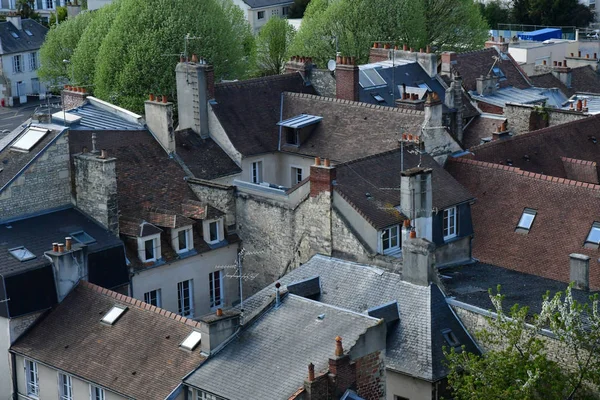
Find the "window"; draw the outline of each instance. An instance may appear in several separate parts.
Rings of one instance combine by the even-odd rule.
[[[155,259],[154,246],[154,241],[155,240],[152,239],[144,241],[145,256],[145,260],[148,261],[153,260]]]
[[[71,233],[70,235],[73,239],[82,244],[90,244],[96,242],[96,240],[84,231],[79,231],[77,232]]]
[[[39,381],[38,376],[37,363],[33,361],[29,360],[25,360],[26,380],[26,385],[27,395],[37,397],[39,396]]]
[[[26,29],[25,30],[26,34],[29,36],[33,36],[33,34],[30,30]]]
[[[452,208],[445,209],[443,213],[443,234],[444,240],[448,240],[457,236],[457,229],[456,215],[457,211],[456,207],[450,207]]]
[[[145,263],[148,262],[155,262],[161,258],[161,254],[160,233],[157,234],[149,235],[142,237],[137,237],[138,247],[138,256],[141,261]]]
[[[17,151],[25,152],[29,152],[49,131],[46,129],[34,127],[29,127],[25,133],[21,135],[17,141],[12,144],[11,148]]]
[[[35,52],[33,52],[29,54],[29,62],[30,60],[29,67],[32,72],[33,71],[37,70],[38,65],[37,62],[37,53]]]
[[[288,128],[286,128],[286,144],[294,145],[298,145],[298,137],[296,129]]]
[[[188,252],[193,249],[193,235],[191,226],[180,229],[172,231],[172,245],[175,251],[179,254],[183,253]]]
[[[90,386],[91,396],[91,400],[105,400],[105,394],[104,389],[94,386]]]
[[[271,16],[279,16],[280,11],[279,10],[277,7],[276,9],[272,9],[271,12]]]
[[[145,303],[153,305],[160,308],[161,306],[161,289],[157,289],[144,293],[144,301]]]
[[[495,77],[498,77],[500,81],[502,81],[506,80],[506,78],[504,74],[500,68],[496,66],[492,69],[492,71]]]
[[[599,247],[600,243],[600,222],[594,222],[591,228],[585,243],[585,247],[597,249]]]
[[[265,15],[264,11],[258,11],[257,16],[257,17],[259,20],[264,19]]]
[[[285,6],[283,7],[282,8],[282,14],[283,16],[287,16],[289,13],[289,6]]]
[[[196,400],[225,400],[225,399],[219,396],[214,395],[204,391],[198,390],[196,393]]]
[[[303,172],[302,168],[296,167],[292,167],[291,170],[291,180],[292,186],[296,185],[302,181],[303,179]]]
[[[197,331],[192,331],[181,344],[180,346],[185,349],[188,350],[192,351],[199,344],[201,340],[201,332]]]
[[[428,85],[426,83],[422,82],[420,83],[418,83],[417,86],[418,87],[422,89],[425,89],[431,92],[432,92],[432,91]]]
[[[103,322],[107,324],[112,325],[120,318],[127,309],[127,307],[116,305],[115,305],[107,312],[101,320]]]
[[[23,72],[23,68],[22,55],[16,55],[14,56],[13,57],[13,73],[19,73]]]
[[[384,255],[398,249],[400,245],[399,240],[399,226],[397,225],[392,227],[384,229],[381,236],[382,242],[382,248]]]
[[[46,9],[50,9],[54,8],[54,5],[53,0],[45,0],[46,8]]]
[[[443,331],[442,329],[442,334],[449,346],[453,347],[456,351],[460,351],[461,349],[461,343],[452,331],[451,329],[444,329]]]
[[[525,208],[519,221],[517,226],[517,230],[521,230],[526,231],[523,233],[527,233],[530,230],[534,220],[537,213],[536,210]]]
[[[73,400],[72,385],[71,376],[59,373],[59,400]]]
[[[11,32],[11,35],[15,38],[19,38],[19,37],[18,33],[14,32]]]
[[[218,221],[214,221],[209,223],[209,240],[211,243],[218,242],[219,240],[219,225]]]
[[[254,183],[258,184],[262,182],[262,161],[257,161],[252,163],[252,176],[251,174],[252,183]]]
[[[192,280],[187,280],[178,283],[178,308],[179,314],[185,317],[193,317],[193,308],[192,285]]]
[[[218,307],[222,305],[222,276],[221,271],[214,271],[209,274],[209,283],[210,305],[211,308]]]
[[[36,258],[36,256],[24,247],[20,245],[20,247],[9,249],[9,253],[18,260],[22,262],[30,260]]]
[[[384,103],[385,101],[385,99],[380,95],[376,93],[371,93],[372,97],[379,103]]]

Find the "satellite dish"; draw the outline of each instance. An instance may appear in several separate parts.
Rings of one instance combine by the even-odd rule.
[[[335,60],[331,59],[333,60],[329,60],[327,66],[329,71],[335,71],[336,67],[336,63]]]

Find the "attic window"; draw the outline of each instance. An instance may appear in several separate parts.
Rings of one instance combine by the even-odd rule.
[[[432,92],[432,91],[428,85],[426,83],[422,82],[420,83],[418,83],[417,86],[418,87],[422,89],[425,89],[431,92]]]
[[[444,329],[443,331],[442,329],[442,334],[448,345],[455,349],[455,351],[459,351],[460,349],[461,344],[457,337],[456,336],[452,331],[451,329]]]
[[[372,96],[376,101],[380,103],[384,103],[385,101],[385,99],[383,97],[376,93],[372,94]]]
[[[500,68],[496,66],[492,69],[492,71],[495,77],[498,77],[500,81],[502,81],[506,80],[506,78],[504,74]]]
[[[277,125],[294,129],[298,129],[303,128],[307,126],[315,124],[321,121],[323,117],[313,115],[305,114],[300,114],[300,115],[278,122]]]
[[[296,129],[286,128],[286,144],[297,145],[298,145],[298,137]]]
[[[107,324],[112,325],[118,320],[127,309],[127,307],[115,305],[109,311],[101,320],[102,322]]]
[[[96,240],[84,231],[79,231],[77,232],[71,233],[70,236],[78,242],[82,244],[90,244],[96,242]]]
[[[30,260],[36,258],[36,256],[31,252],[21,245],[20,247],[9,249],[9,253],[18,260],[22,262]]]
[[[19,38],[19,35],[15,32],[11,32],[11,35],[15,38]]]
[[[201,333],[198,331],[192,331],[180,345],[181,348],[191,351],[193,351],[196,346],[200,343],[201,339]]]
[[[585,247],[597,249],[599,247],[600,243],[600,222],[594,222],[591,228],[585,243]]]
[[[30,127],[20,137],[11,147],[14,150],[24,152],[29,152],[48,132],[49,130],[35,127]]]
[[[30,30],[26,29],[25,31],[28,36],[33,36],[32,32]]]
[[[359,83],[364,89],[369,88],[381,86],[386,86],[387,84],[385,80],[381,76],[376,69],[372,68],[368,69],[360,69],[359,74]]]
[[[522,233],[528,233],[531,228],[532,225],[537,213],[537,211],[529,208],[525,208],[521,217],[518,223],[517,229],[519,230],[520,229],[525,231]]]

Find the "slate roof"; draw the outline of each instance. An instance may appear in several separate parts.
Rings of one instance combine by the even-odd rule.
[[[97,241],[88,245],[88,252],[93,253],[108,248],[122,245],[121,241],[97,223],[73,208],[11,222],[0,226],[0,274],[6,276],[37,268],[50,263],[44,256],[44,251],[51,251],[53,242],[64,243],[64,238],[74,233],[83,230]],[[20,246],[24,246],[37,257],[36,258],[22,262],[13,257],[7,250]]]
[[[221,149],[211,138],[206,139],[202,139],[190,129],[175,132],[176,148],[176,153],[183,161],[195,178],[209,180],[240,173],[242,172],[241,168],[230,158],[228,154]]]
[[[470,149],[474,154],[474,159],[494,163],[507,164],[509,159],[513,166],[524,170],[564,178],[568,178],[561,157],[566,157],[581,160],[600,162],[600,143],[593,143],[600,140],[598,129],[600,122],[600,114],[578,120],[511,137],[505,140],[497,141],[474,147]]]
[[[546,88],[558,88],[566,95],[570,97],[577,93],[587,93],[600,94],[600,78],[594,69],[589,65],[571,69],[571,86],[567,87],[557,78],[551,73],[529,77],[534,86]]]
[[[75,115],[82,118],[79,122],[70,126],[70,130],[92,130],[96,131],[103,130],[114,131],[137,130],[143,130],[146,128],[141,124],[130,122],[120,117],[93,104],[87,102],[81,106],[67,111],[67,114]]]
[[[598,267],[598,251],[583,247],[594,221],[600,221],[600,186],[528,172],[512,167],[461,158],[457,159],[450,158],[446,166],[447,170],[475,196],[476,202],[470,207],[475,235],[473,241],[473,256],[483,262],[564,282],[570,282],[569,254],[580,253],[590,256],[590,287],[600,288],[600,271]],[[526,207],[537,211],[532,227],[527,234],[516,232],[516,227]]]
[[[494,62],[493,56],[501,57],[501,61],[496,64],[505,75],[506,80],[499,81],[500,88],[511,86],[521,89],[527,88],[531,86],[518,65],[508,53],[502,57],[496,48],[492,47],[481,50],[456,54],[456,63],[451,67],[463,77],[463,87],[468,91],[476,90],[476,79],[483,75],[486,76],[491,69]]]
[[[479,101],[494,105],[504,109],[507,102],[522,104],[541,104],[544,102],[548,102],[550,96],[547,95],[543,89],[535,89],[531,88],[525,89],[520,89],[512,87],[506,87],[498,90],[492,94],[486,95],[480,95],[475,92],[470,92],[472,99],[479,102]]]
[[[302,385],[307,375],[307,365],[312,362],[315,366],[315,371],[323,371],[328,369],[328,358],[334,357],[335,343],[334,338],[338,335],[342,337],[344,350],[348,352],[366,331],[380,323],[378,319],[290,294],[283,298],[280,307],[270,309],[241,333],[236,340],[230,343],[215,356],[210,359],[186,379],[185,383],[230,400],[262,399],[267,400],[277,400],[290,398]],[[325,318],[321,320],[317,317],[325,313]]]
[[[309,136],[299,147],[282,145],[282,151],[308,156],[328,158],[335,162],[345,162],[376,154],[399,147],[399,140],[401,133],[420,134],[425,115],[423,111],[409,110],[336,99],[306,94],[290,93],[285,93],[283,100],[283,120],[304,113],[323,117],[322,121],[315,125]]]
[[[399,223],[406,218],[392,207],[400,205],[401,159],[401,152],[399,148],[388,152],[339,165],[337,171],[335,190],[340,195],[361,213],[374,228],[379,229]],[[440,210],[472,199],[471,194],[449,174],[428,154],[422,154],[422,168],[433,168],[432,179],[432,194],[433,206]],[[404,169],[416,167],[419,163],[419,155],[412,146],[404,149]]]
[[[497,127],[503,123],[506,119],[505,117],[488,114],[484,114],[474,118],[464,130],[463,135],[463,148],[469,149],[475,146],[482,144],[483,139],[487,139],[491,140],[493,132],[495,132]]]
[[[245,3],[252,8],[270,7],[280,5],[284,5],[293,3],[293,0],[243,0],[244,4]]]
[[[463,116],[463,118],[471,118],[476,116],[480,114],[476,107],[472,105],[470,99],[467,95],[463,89],[462,94]],[[438,78],[442,79],[446,84],[449,87],[452,81],[450,77],[446,75],[438,75]]]
[[[138,399],[164,399],[180,384],[182,379],[205,360],[198,347],[192,352],[180,349],[179,344],[200,324],[191,320],[86,282],[81,281],[65,299],[28,331],[20,337],[12,347],[11,351],[97,384],[126,397]],[[127,310],[111,327],[100,322],[101,317],[116,304],[127,306]]]
[[[34,20],[28,19],[22,19],[22,30],[18,30],[11,22],[0,22],[0,50],[2,50],[2,54],[8,54],[34,51],[40,49],[45,39],[45,36],[49,29]],[[32,37],[28,35],[25,30],[27,30],[32,33]],[[15,38],[12,33],[18,34],[18,38]]]
[[[278,147],[278,141],[279,127],[275,124],[280,121],[281,92],[292,92],[317,94],[312,86],[305,86],[304,81],[299,73],[288,74],[271,76],[236,82],[215,84],[215,101],[211,105],[217,118],[234,146],[243,156],[249,156],[276,151]]]
[[[449,295],[462,302],[479,307],[485,310],[495,310],[489,298],[488,289],[492,289],[495,294],[497,286],[501,285],[501,293],[506,296],[502,306],[507,310],[515,304],[522,306],[528,306],[530,313],[539,313],[541,309],[542,298],[549,290],[552,297],[558,291],[564,292],[569,284],[562,282],[479,262],[471,265],[461,266],[445,269],[441,272],[444,286]],[[588,301],[593,292],[572,289],[573,297],[582,304]]]
[[[477,352],[476,347],[447,304],[441,290],[436,285],[420,286],[403,281],[400,275],[384,271],[374,267],[316,254],[310,261],[300,266],[278,280],[283,286],[319,275],[322,289],[318,301],[334,306],[366,314],[369,309],[397,300],[400,319],[396,325],[388,328],[388,332],[385,365],[389,369],[411,376],[429,381],[437,381],[444,378],[448,372],[443,362],[442,346],[448,346],[441,332],[444,329],[451,329],[461,343],[471,352]],[[274,292],[274,283],[243,302],[247,319],[263,308],[266,303],[271,299]]]

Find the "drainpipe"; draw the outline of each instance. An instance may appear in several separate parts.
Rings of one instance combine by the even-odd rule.
[[[282,91],[281,95],[280,106],[280,122],[282,121],[283,111],[283,104],[284,94]],[[278,151],[281,151],[282,131],[282,127],[283,126],[279,125],[279,134]]]
[[[16,358],[15,354],[11,352],[10,355],[11,355],[12,373],[12,382],[13,388],[12,399],[14,400],[18,400],[18,386],[17,375],[16,362]]]

